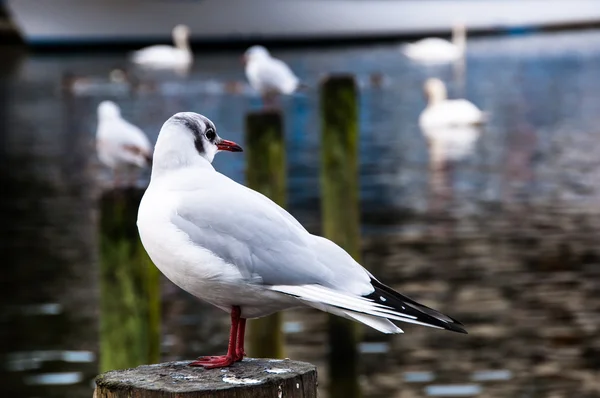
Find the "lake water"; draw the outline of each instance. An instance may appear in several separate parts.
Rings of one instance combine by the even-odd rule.
[[[274,55],[285,60],[311,88],[282,100],[286,132],[289,210],[312,231],[319,232],[319,146],[318,83],[327,73],[348,72],[355,74],[360,90],[360,186],[364,265],[392,286],[463,321],[471,334],[465,336],[407,325],[405,335],[391,337],[365,330],[361,384],[368,397],[480,396],[491,397],[591,397],[600,395],[599,299],[600,277],[600,74],[600,31],[580,31],[471,39],[463,73],[451,66],[421,66],[402,57],[396,43],[355,47],[273,49]],[[112,99],[121,106],[125,118],[142,127],[154,142],[162,123],[176,111],[197,111],[212,119],[222,137],[243,143],[244,114],[261,106],[260,98],[246,86],[238,52],[198,53],[191,76],[148,76],[130,69],[123,54],[23,55],[17,48],[0,49],[8,61],[0,66],[0,119],[3,240],[2,339],[3,369],[0,384],[13,397],[90,397],[97,368],[98,349],[97,222],[98,163],[94,152],[95,108],[102,99]],[[450,98],[466,97],[492,116],[476,143],[455,161],[442,161],[447,167],[436,168],[416,121],[425,104],[422,82],[433,75],[447,82]],[[163,359],[180,359],[225,350],[227,315],[197,302],[164,280]],[[288,357],[318,364],[323,387],[327,382],[324,315],[311,311],[293,311],[285,314]],[[239,182],[244,182],[244,153],[218,155],[214,167]],[[129,71],[129,83],[110,82],[109,72],[117,67]],[[75,74],[74,93],[68,96],[59,87],[65,73]]]

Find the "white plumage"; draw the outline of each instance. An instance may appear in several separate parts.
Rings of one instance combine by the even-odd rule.
[[[463,159],[472,153],[480,136],[480,129],[471,125],[459,125],[455,126],[442,126],[423,128],[421,129],[429,145],[430,155],[432,160],[443,161],[457,161]]]
[[[415,302],[382,284],[336,244],[324,238],[310,234],[293,216],[263,195],[235,182],[214,169],[211,163],[218,150],[242,150],[234,143],[220,139],[211,120],[194,113],[178,113],[168,120],[161,130],[155,149],[151,181],[139,207],[138,226],[141,240],[149,255],[159,269],[173,282],[190,293],[228,312],[237,307],[241,309],[241,318],[263,317],[277,311],[300,306],[309,306],[362,322],[384,333],[402,333],[400,329],[389,320],[400,321],[464,332],[460,324],[451,318]]]
[[[262,95],[277,94],[292,94],[298,87],[300,82],[289,66],[282,61],[271,56],[266,48],[259,46],[252,46],[244,54],[245,64],[245,74],[251,86]]]
[[[98,157],[102,163],[117,172],[130,166],[143,168],[149,165],[152,155],[152,146],[149,140],[142,130],[122,118],[119,107],[113,101],[102,101],[98,107],[98,123],[96,135],[96,144]]]
[[[144,48],[134,52],[131,58],[132,62],[146,68],[157,69],[171,69],[186,70],[192,64],[193,56],[189,44],[189,30],[187,26],[183,25],[177,25],[173,30],[172,35],[175,46],[165,45],[156,45]]]
[[[455,99],[451,100],[447,99],[447,92],[444,84],[440,79],[432,78],[426,81],[424,85],[424,90],[428,100],[428,104],[419,117],[419,124],[421,128],[442,127],[449,126],[474,125],[484,123],[487,117],[479,108],[467,100],[463,99]]]
[[[464,99],[448,100],[444,83],[438,79],[432,78],[425,82],[424,89],[428,100],[428,104],[419,117],[419,125],[423,134],[427,140],[433,156],[449,160],[459,160],[471,153],[480,135],[480,129],[477,127],[486,121],[487,115],[470,102]]]
[[[460,59],[464,56],[466,45],[466,30],[465,26],[461,24],[456,24],[453,29],[453,33],[452,42],[439,38],[426,38],[413,43],[406,44],[402,48],[402,52],[411,59],[419,62],[428,63],[442,63],[455,61]]]

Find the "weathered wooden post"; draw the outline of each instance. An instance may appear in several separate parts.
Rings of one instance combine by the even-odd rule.
[[[357,89],[353,75],[340,75],[327,78],[322,84],[320,101],[322,125],[321,156],[321,194],[322,222],[324,236],[337,243],[358,261],[360,254],[358,160],[358,119]],[[357,341],[360,329],[356,323],[342,318],[329,315],[329,352],[330,398],[359,398]]]
[[[187,366],[188,362],[174,362],[142,366],[132,369],[113,371],[97,376],[94,398],[184,398],[274,398],[278,397],[295,398],[317,398],[317,376],[316,367],[312,364],[287,360],[278,361],[266,359],[246,359],[227,368],[207,370]]]
[[[100,326],[100,367],[102,371],[131,367],[146,363],[158,362],[160,358],[160,309],[159,272],[149,259],[139,239],[136,225],[137,210],[144,191],[134,188],[106,191],[100,198],[100,279],[101,303]]]
[[[246,118],[246,131],[245,146],[247,161],[246,178],[249,187],[267,196],[280,206],[284,207],[286,202],[286,169],[285,146],[282,117],[280,112],[273,110],[266,110],[248,114]],[[248,323],[248,338],[249,342],[247,354],[252,357],[267,358],[284,358],[284,338],[281,326],[281,314],[277,313],[264,318],[251,320]]]

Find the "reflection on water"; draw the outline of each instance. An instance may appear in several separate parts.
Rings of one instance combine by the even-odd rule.
[[[94,209],[91,195],[92,183],[89,154],[92,148],[85,137],[71,132],[69,126],[71,121],[64,111],[64,104],[46,97],[53,91],[53,82],[3,81],[0,91],[2,97],[1,116],[1,204],[3,264],[2,274],[1,353],[3,359],[0,383],[4,396],[42,397],[89,396],[91,381],[97,371],[96,361],[98,344],[97,321],[97,275],[94,239]]]
[[[600,327],[597,298],[600,255],[597,242],[600,225],[599,197],[600,33],[593,31],[498,38],[478,38],[470,41],[463,73],[458,81],[451,66],[422,67],[403,58],[393,45],[351,48],[274,51],[314,88],[283,100],[286,117],[289,209],[312,231],[319,232],[319,127],[316,85],[326,71],[355,72],[361,88],[360,176],[365,265],[387,283],[463,321],[471,334],[466,336],[407,326],[405,335],[391,337],[366,329],[362,352],[365,397],[403,397],[475,395],[494,397],[594,396],[600,393],[597,377],[600,352],[596,337]],[[31,396],[88,396],[91,391],[86,383],[95,372],[97,340],[96,217],[93,196],[95,109],[101,99],[113,99],[122,106],[124,117],[144,129],[154,141],[164,120],[178,110],[203,112],[215,122],[222,137],[243,142],[243,114],[260,106],[260,98],[235,82],[244,80],[237,53],[199,54],[191,77],[138,78],[131,72],[128,82],[109,82],[108,73],[115,68],[126,68],[122,54],[110,55],[26,58],[1,85],[3,218],[7,232],[2,244],[6,254],[3,320],[2,352],[7,354],[2,385]],[[492,115],[489,123],[465,155],[448,162],[448,153],[432,156],[416,122],[423,107],[422,82],[433,75],[447,82],[450,98],[465,97]],[[163,359],[188,358],[225,349],[228,318],[219,311],[199,303],[164,280]],[[311,311],[293,311],[285,314],[289,357],[319,364],[321,384],[327,385],[325,315]],[[215,167],[236,180],[244,181],[244,154],[217,157]],[[66,70],[86,79],[78,79],[78,92],[69,100],[61,95],[57,83]],[[430,205],[438,180],[445,188],[437,205]],[[443,157],[444,168],[430,165]]]

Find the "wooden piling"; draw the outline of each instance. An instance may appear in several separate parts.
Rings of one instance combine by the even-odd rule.
[[[353,76],[349,75],[330,76],[322,83],[320,105],[322,125],[321,154],[321,201],[323,234],[343,248],[358,261],[360,256],[360,229],[358,167],[359,112],[357,98],[357,88]],[[358,363],[357,344],[360,329],[356,323],[330,314],[328,323],[329,343],[329,390],[331,398],[360,398],[360,388],[358,382]]]
[[[135,188],[106,191],[100,198],[100,290],[101,300],[100,323],[100,371],[131,367],[146,363],[154,363],[160,361],[160,293],[159,288],[160,274],[147,255],[140,241],[136,226],[137,212],[143,191]]]
[[[195,398],[233,398],[237,397],[258,398],[286,397],[293,398],[317,398],[317,375],[316,368],[313,364],[287,360],[257,359],[246,359],[227,368],[207,370],[187,366],[190,361],[174,362],[141,366],[134,369],[111,371],[97,377],[94,398],[174,398],[178,397]]]
[[[246,118],[246,127],[245,148],[247,160],[246,179],[249,187],[265,195],[283,208],[286,203],[286,170],[285,143],[282,116],[280,112],[273,110],[266,110],[248,114]],[[247,354],[252,357],[267,358],[284,358],[284,338],[281,325],[281,314],[277,313],[266,317],[248,321],[248,339]]]

